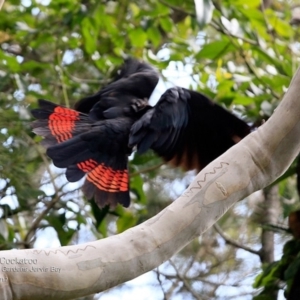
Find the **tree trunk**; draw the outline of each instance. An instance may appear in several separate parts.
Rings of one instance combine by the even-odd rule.
[[[279,194],[278,185],[273,185],[275,186],[268,187],[264,189],[264,201],[262,204],[262,233],[261,237],[262,247],[260,253],[261,262],[268,264],[274,262],[274,243],[275,245],[274,236],[274,231],[267,228],[268,225],[274,225],[278,223],[278,218],[280,214],[280,209]],[[272,299],[277,299],[278,295],[278,291],[274,290],[272,293]]]

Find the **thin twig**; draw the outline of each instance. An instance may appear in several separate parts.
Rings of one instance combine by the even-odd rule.
[[[98,80],[94,79],[86,79],[77,77],[68,72],[67,68],[63,67],[62,68],[62,69],[65,75],[75,82],[78,83],[82,84],[83,83],[95,84],[104,85],[108,84],[111,80],[109,79]]]
[[[61,66],[62,64],[62,60],[60,56],[59,51],[57,51],[57,60],[59,65],[57,65],[57,71],[59,75],[60,83],[61,81],[63,95],[66,107],[70,107],[70,103],[69,100],[66,86],[64,82],[64,75],[63,70]]]
[[[213,25],[213,21],[211,24],[213,27],[220,32],[225,35],[231,40],[232,44],[236,47],[244,61],[246,66],[251,74],[255,76],[255,78],[263,84],[266,85],[266,84],[260,77],[257,73],[255,69],[248,60],[241,45],[237,43],[235,39],[241,39],[246,42],[250,44],[255,46],[260,47],[259,43],[253,40],[250,40],[230,34],[226,28],[223,26],[222,28],[222,23],[221,20],[219,24],[215,24]],[[282,98],[274,92],[272,88],[268,84],[267,86],[271,92],[272,96],[277,99],[278,99]],[[215,27],[213,26],[217,26],[218,27]],[[268,55],[267,52],[266,55]]]
[[[196,18],[196,17],[195,13],[188,11],[184,10],[180,7],[173,5],[162,0],[159,0],[160,3],[176,11],[180,12],[185,13],[185,14],[190,16]]]
[[[167,295],[163,287],[163,285],[162,281],[160,277],[160,272],[158,268],[155,270],[155,271],[157,279],[158,282],[161,288],[163,295],[164,299],[163,297],[163,300],[168,300]]]
[[[157,169],[161,167],[161,166],[165,164],[165,162],[162,162],[156,165],[152,166],[151,166],[147,168],[137,171],[129,175],[132,176],[130,177],[136,176],[140,174],[146,173]]]
[[[46,209],[43,211],[41,213],[34,221],[28,231],[25,237],[25,241],[27,241],[30,237],[31,233],[37,229],[40,223],[44,217],[50,210],[58,201],[60,199],[61,195],[59,197],[59,189],[56,184],[47,159],[44,153],[41,152],[39,148],[34,141],[29,135],[26,135],[30,143],[34,146],[41,157],[43,161],[48,173],[49,173],[51,182],[55,192],[56,197],[51,200],[47,205]]]
[[[242,41],[251,45],[259,46],[259,45],[256,41],[242,36],[236,35],[232,33],[226,29],[219,26],[220,25],[216,23],[212,21],[208,24],[217,31],[221,33],[236,39],[242,40]]]
[[[183,283],[185,288],[191,293],[194,298],[198,300],[202,300],[203,298],[195,292],[187,281],[185,277],[180,274],[179,270],[178,270],[176,265],[172,262],[171,258],[169,261],[169,262],[172,267],[173,267],[176,272],[177,276]]]
[[[59,200],[61,198],[60,195],[56,195],[56,197],[51,200],[47,205],[46,209],[43,210],[40,214],[33,222],[26,235],[24,240],[27,242],[30,238],[32,232],[33,232],[38,228],[40,223],[43,219],[46,214],[50,211]]]
[[[26,133],[26,137],[28,138],[29,143],[33,145],[38,153],[42,159],[47,171],[50,176],[51,182],[54,188],[56,194],[58,193],[59,189],[56,184],[54,179],[55,179],[53,174],[49,166],[49,162],[45,154],[45,153],[42,152],[39,147],[31,137],[27,134]]]
[[[231,245],[237,248],[239,248],[251,253],[259,256],[260,258],[261,254],[260,251],[255,250],[251,248],[241,244],[238,242],[226,236],[219,225],[216,223],[213,227],[221,236],[226,242],[226,243]]]

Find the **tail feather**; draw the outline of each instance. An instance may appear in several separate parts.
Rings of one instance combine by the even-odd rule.
[[[66,141],[79,134],[90,129],[92,124],[92,122],[87,115],[65,107],[57,105],[46,100],[40,99],[39,102],[39,108],[31,111],[32,114],[37,120],[32,124],[33,128],[33,132],[46,138],[46,146],[48,147],[52,145]]]
[[[59,144],[52,146],[47,149],[47,155],[52,159],[55,166],[61,168],[66,168],[71,165],[76,164],[87,159],[91,158],[97,154],[93,154],[89,149],[86,144],[86,142],[81,139],[80,140],[80,136],[76,136],[76,137]]]
[[[66,176],[69,182],[75,182],[79,180],[87,174],[86,180],[83,187],[83,191],[87,198],[91,198],[94,197],[97,204],[102,207],[109,202],[114,207],[118,202],[128,208],[130,202],[129,195],[129,180],[126,161],[118,165],[110,163],[110,165],[114,165],[114,167],[109,167],[103,163],[99,163],[95,160],[89,159],[73,165],[67,167]]]
[[[94,198],[97,204],[102,207],[106,204],[110,204],[113,208],[119,202],[125,206],[129,206],[129,178],[127,168],[127,155],[121,155],[117,157],[111,157],[106,153],[101,153],[101,151],[93,152],[89,144],[90,139],[84,137],[91,133],[83,133],[83,134],[76,136],[69,140],[48,148],[47,153],[50,158],[52,158],[54,165],[61,168],[67,168],[66,175],[68,181],[73,182],[78,181],[86,175],[86,179],[84,184],[83,191],[87,198]]]
[[[117,192],[113,193],[105,191],[99,189],[91,182],[87,180],[86,180],[82,188],[82,190],[86,196],[88,198],[92,198],[93,196],[95,201],[99,207],[103,207],[108,204],[112,207],[114,207],[119,203],[123,205],[124,207],[128,207],[130,203],[130,200],[129,193],[124,191]]]
[[[108,204],[113,207],[120,203],[126,207],[130,205],[129,188],[129,179],[127,167],[127,153],[124,152],[122,142],[116,143],[118,136],[113,136],[116,134],[123,136],[128,132],[130,127],[116,122],[98,121],[91,120],[88,115],[68,108],[57,105],[45,100],[39,100],[39,108],[32,111],[33,116],[37,118],[33,125],[33,132],[44,137],[43,144],[47,149],[47,154],[53,161],[54,165],[60,168],[66,168],[66,176],[68,181],[75,182],[86,176],[85,182],[83,186],[83,191],[87,198],[94,198],[99,207],[103,207]],[[114,150],[115,155],[111,155]]]
[[[77,164],[68,166],[66,172],[66,177],[69,182],[76,182],[78,181],[85,176],[86,172],[78,168]]]

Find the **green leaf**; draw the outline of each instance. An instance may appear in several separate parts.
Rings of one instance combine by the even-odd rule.
[[[143,203],[141,204],[146,204],[146,196],[144,192],[143,187],[144,182],[140,174],[133,176],[130,177],[130,190],[135,194],[137,198],[136,202]]]
[[[265,50],[260,47],[256,46],[254,46],[251,48],[254,53],[258,54],[258,55],[262,60],[264,63],[268,63],[274,66],[281,75],[289,76],[289,77],[291,76],[291,72],[286,72],[286,70],[283,66],[282,62],[276,58],[268,54]]]
[[[81,29],[84,40],[84,47],[87,52],[88,53],[92,55],[97,50],[96,31],[96,30],[92,21],[90,18],[84,18],[82,21],[81,25]]]
[[[264,21],[264,16],[262,12],[256,8],[241,8],[240,6],[239,10],[251,23],[253,20],[258,21],[262,24],[263,24],[265,20]]]
[[[253,0],[249,1],[239,0],[233,0],[232,3],[233,6],[240,6],[246,8],[258,8],[261,4],[261,0]]]
[[[293,33],[293,30],[290,24],[287,22],[281,19],[273,10],[269,9],[268,8],[265,12],[265,14],[269,23],[278,34],[284,37],[289,38],[290,38]]]
[[[134,3],[130,3],[129,6],[132,12],[134,17],[137,17],[139,15],[140,11],[140,9],[138,5]]]
[[[102,228],[102,223],[108,214],[109,212],[109,206],[105,206],[104,208],[100,209],[93,199],[90,203],[92,210],[94,216],[96,221],[96,228]]]
[[[100,233],[102,234],[103,238],[107,237],[108,235],[107,229],[108,225],[106,219],[104,219],[97,228]]]
[[[169,17],[162,17],[161,19],[160,17],[160,21],[159,19],[160,24],[164,30],[164,31],[168,33],[172,31],[173,27],[173,23],[171,21]]]
[[[281,265],[277,262],[273,262],[273,263],[268,264],[264,269],[262,273],[257,276],[253,284],[254,289],[255,288],[266,287],[271,285],[272,286],[277,282],[278,278],[278,266]]]
[[[292,165],[292,166],[289,167],[288,170],[275,181],[270,185],[273,185],[271,186],[276,185],[282,181],[292,176],[296,173],[297,167]]]
[[[271,75],[266,75],[261,77],[262,81],[269,85],[274,91],[283,92],[286,87],[287,89],[290,83],[290,77],[279,74],[278,74],[273,76]]]
[[[10,70],[11,72],[16,73],[20,72],[20,65],[15,56],[10,55],[6,54],[1,50],[0,51],[0,58],[2,61],[2,65],[3,65],[7,66]]]
[[[286,280],[293,279],[297,273],[300,269],[300,257],[299,257],[293,261],[289,266],[284,273],[284,279]]]
[[[116,211],[119,215],[119,217],[117,221],[117,232],[120,233],[136,225],[138,218],[131,212],[127,210],[120,206],[118,206],[116,210]]]
[[[53,227],[57,233],[58,237],[59,240],[61,245],[64,246],[69,244],[76,230],[69,228],[66,224],[67,221],[65,213],[58,214],[56,213],[52,213],[52,214],[45,217],[45,218],[49,223],[49,225]]]
[[[274,300],[274,297],[272,295],[268,295],[262,294],[263,295],[258,295],[254,297],[253,296],[253,300]],[[270,292],[272,292],[271,290]]]
[[[161,36],[160,32],[156,26],[152,26],[147,29],[147,31],[148,37],[153,44],[154,46],[158,46],[159,45],[161,40]]]
[[[249,105],[253,103],[254,103],[255,99],[253,97],[249,97],[240,95],[236,95],[234,98],[233,103],[237,105]]]
[[[217,94],[215,98],[220,102],[227,104],[225,105],[230,105],[232,102],[235,96],[235,92],[234,94],[233,89],[234,82],[231,80],[224,80],[220,82],[217,87]]]
[[[133,46],[138,47],[144,47],[147,40],[147,35],[143,30],[142,28],[135,28],[128,33],[129,37],[130,40]]]
[[[32,61],[27,61],[23,63],[22,64],[22,69],[23,71],[27,71],[31,72],[31,75],[36,74],[39,72],[41,72],[46,69],[49,68],[49,64],[45,63],[38,62],[31,60]]]
[[[221,57],[225,55],[225,54],[235,50],[234,46],[228,39],[224,39],[220,41],[215,41],[204,45],[203,47],[198,54],[195,55],[196,59],[205,59],[203,58],[210,59],[216,59]]]

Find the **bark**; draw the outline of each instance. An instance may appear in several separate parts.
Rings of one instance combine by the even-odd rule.
[[[294,6],[291,9],[291,17],[290,24],[293,25],[299,26],[300,22],[300,8],[299,4]]]
[[[260,251],[260,257],[262,263],[270,264],[270,263],[274,262],[275,240],[274,242],[275,235],[273,230],[268,229],[268,225],[276,225],[278,222],[278,218],[280,213],[280,209],[279,194],[278,185],[273,185],[275,186],[268,187],[264,189],[264,201],[262,204],[262,209],[263,215],[261,216],[262,220],[262,232],[261,239],[262,247]],[[275,289],[269,293],[273,300],[278,298],[278,290]]]
[[[262,205],[262,209],[263,215],[261,216],[262,220],[262,224],[263,226],[261,240],[262,244],[261,253],[261,263],[272,263],[274,260],[274,231],[267,228],[268,225],[275,225],[278,223],[278,219],[280,212],[279,193],[277,184],[275,185],[264,189],[264,201]]]
[[[264,10],[268,8],[272,5],[273,0],[263,0],[262,9]]]
[[[299,99],[300,85],[300,71],[298,70],[285,97],[269,120],[256,131],[252,133],[201,171],[185,192],[174,202],[157,215],[138,226],[130,229],[121,234],[97,241],[79,245],[48,249],[40,249],[1,251],[0,256],[0,291],[1,299],[70,299],[102,291],[129,280],[157,267],[214,224],[229,209],[237,202],[257,190],[264,188],[279,177],[288,168],[299,152],[300,148],[300,103]],[[40,268],[32,271],[32,267]]]

